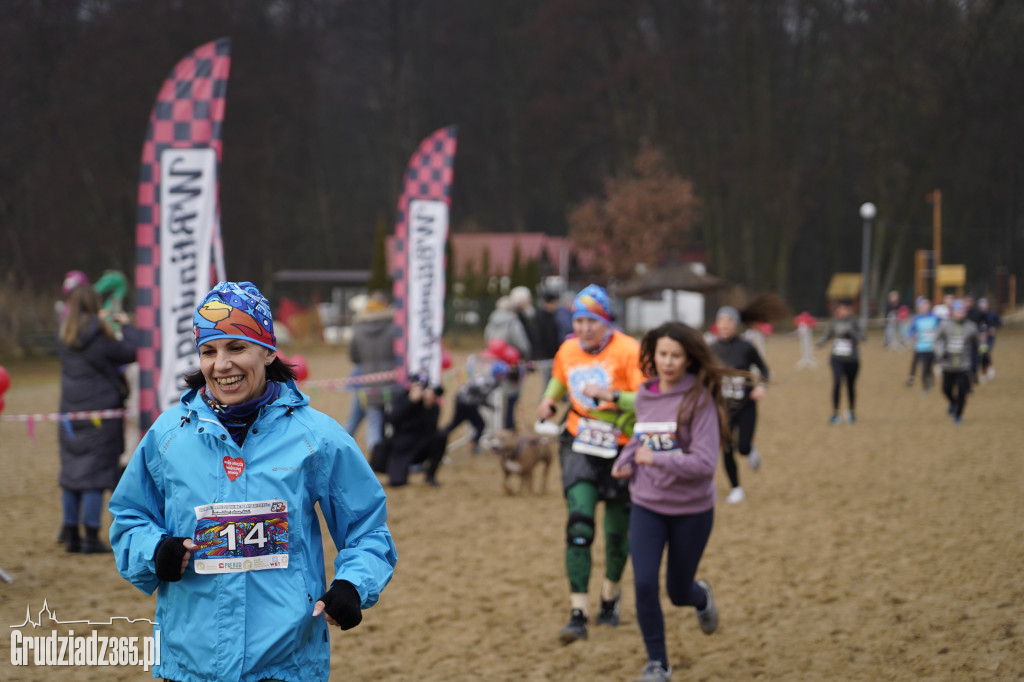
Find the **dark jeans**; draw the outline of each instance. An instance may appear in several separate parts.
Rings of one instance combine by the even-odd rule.
[[[667,544],[666,590],[672,604],[676,606],[693,606],[699,609],[707,607],[706,594],[694,581],[696,571],[712,529],[714,514],[714,508],[697,514],[674,516],[662,515],[634,504],[630,516],[630,554],[633,564],[637,618],[643,637],[649,660],[659,660],[668,668],[664,623],[659,594],[659,575],[662,555]]]
[[[103,490],[99,489],[81,490],[73,490],[63,489],[62,495],[64,524],[76,526],[80,523],[79,519],[81,514],[81,521],[87,528],[99,528],[101,512],[103,505]]]
[[[833,386],[832,395],[834,411],[839,411],[841,385],[844,377],[847,385],[848,408],[851,412],[855,410],[855,387],[856,379],[859,369],[859,361],[843,362],[832,356],[830,363],[833,375]]]
[[[729,430],[735,437],[736,448],[743,457],[750,454],[752,447],[752,440],[756,424],[757,414],[756,403],[748,399],[740,408],[734,411],[730,408],[729,419]],[[739,487],[739,477],[737,463],[734,455],[733,440],[724,442],[723,453],[723,461],[729,481],[732,487]]]

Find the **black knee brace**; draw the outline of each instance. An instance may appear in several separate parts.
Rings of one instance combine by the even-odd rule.
[[[592,517],[576,512],[572,512],[569,516],[567,524],[567,542],[568,546],[586,547],[590,546],[594,540],[595,530],[595,523]]]

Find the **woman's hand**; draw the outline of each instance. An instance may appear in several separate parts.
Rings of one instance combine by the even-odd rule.
[[[617,479],[623,479],[630,478],[633,474],[633,466],[630,464],[625,464],[620,466],[618,465],[613,466],[611,473],[612,476]]]
[[[759,384],[751,390],[750,396],[752,400],[757,401],[761,400],[765,396],[766,392],[766,388],[763,384]]]
[[[343,630],[351,629],[360,623],[362,618],[360,599],[358,592],[352,584],[344,580],[336,580],[327,591],[315,604],[312,616],[317,617],[323,614],[328,624],[340,627]]]
[[[153,559],[155,566],[155,572],[158,578],[166,582],[175,582],[180,580],[183,575],[192,556],[191,551],[198,548],[192,539],[179,537],[165,537],[157,546]]]
[[[555,414],[556,408],[556,401],[550,397],[544,397],[538,405],[536,412],[539,419],[543,421],[549,419]]]
[[[610,389],[603,388],[597,384],[586,384],[582,391],[583,395],[590,398],[608,402],[614,401],[614,392]]]
[[[654,461],[654,451],[645,446],[641,446],[637,449],[634,460],[637,464],[644,465],[651,465]]]
[[[183,575],[187,567],[188,562],[191,558],[193,549],[194,551],[197,547],[197,546],[192,539],[187,539],[183,542],[183,546],[187,550],[182,560],[181,567],[181,572]]]

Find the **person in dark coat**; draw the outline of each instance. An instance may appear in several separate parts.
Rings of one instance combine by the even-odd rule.
[[[108,325],[100,320],[100,295],[90,286],[78,286],[69,296],[66,316],[60,327],[59,356],[61,367],[60,413],[123,409],[128,388],[119,366],[135,361],[138,340],[136,329],[127,325],[122,326],[123,340],[118,340]],[[118,459],[124,449],[124,420],[120,418],[103,418],[97,423],[92,419],[64,420],[59,430],[61,464],[59,484],[63,490],[63,530],[61,534],[69,553],[98,553],[111,551],[98,539],[104,489],[114,489],[118,476]],[[84,524],[85,538],[80,537],[80,523]]]
[[[437,487],[436,474],[445,453],[447,438],[446,432],[437,429],[440,410],[438,399],[443,392],[441,386],[431,386],[427,376],[415,377],[408,390],[398,395],[388,419],[392,426],[393,433],[387,446],[386,470],[391,487],[406,485],[412,465],[423,464],[426,468],[426,484]]]
[[[537,344],[534,350],[534,356],[541,368],[542,380],[541,386],[546,387],[550,379],[554,357],[564,339],[564,335],[560,335],[559,325],[556,316],[559,305],[559,297],[555,292],[546,291],[543,295],[543,305],[537,309],[534,320],[537,339]]]

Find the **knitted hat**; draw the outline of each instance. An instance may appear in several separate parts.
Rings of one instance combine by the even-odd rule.
[[[740,314],[738,310],[731,306],[722,306],[718,311],[716,315],[716,319],[720,317],[725,316],[732,318],[736,324],[740,324]]]
[[[221,338],[236,339],[252,342],[276,351],[276,339],[273,329],[273,321],[269,303],[252,282],[219,282],[206,296],[194,314],[193,323],[196,346]]]
[[[584,317],[599,321],[607,325],[611,325],[611,303],[607,293],[602,287],[590,284],[578,293],[573,303],[572,316],[573,320]]]
[[[61,292],[63,297],[67,297],[73,290],[79,286],[91,284],[86,274],[79,270],[73,270],[66,273],[62,282]]]

